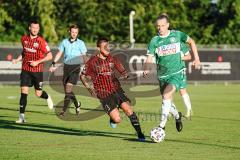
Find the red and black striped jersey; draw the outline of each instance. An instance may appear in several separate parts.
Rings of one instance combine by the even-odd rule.
[[[127,72],[123,65],[121,64],[119,60],[115,58],[110,55],[105,59],[100,59],[97,55],[93,55],[88,61],[85,66],[85,71],[82,73],[85,75],[90,76],[94,86],[98,98],[104,98],[121,88],[121,85],[117,77],[117,72],[126,77],[127,73]]]
[[[23,50],[22,55],[23,59],[22,64],[22,70],[28,71],[31,72],[43,72],[43,63],[41,63],[34,67],[30,66],[29,60],[30,61],[36,61],[41,59],[44,58],[45,54],[49,53],[50,51],[50,49],[47,43],[42,37],[38,36],[37,37],[32,39],[29,35],[23,35],[21,39]]]

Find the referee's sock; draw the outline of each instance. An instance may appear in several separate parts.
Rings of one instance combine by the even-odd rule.
[[[66,112],[67,109],[71,101],[71,97],[72,97],[71,93],[66,93],[64,99],[64,105],[62,111],[65,112]]]
[[[20,114],[21,114],[25,113],[25,109],[27,104],[27,94],[23,93],[21,93],[20,102],[19,101],[20,106],[20,110],[19,108]]]
[[[76,98],[74,93],[72,91],[71,94],[71,99],[73,102],[76,108],[79,107],[79,104]]]
[[[41,94],[40,98],[47,99],[48,99],[49,96],[48,95],[45,91],[42,91],[42,96]]]

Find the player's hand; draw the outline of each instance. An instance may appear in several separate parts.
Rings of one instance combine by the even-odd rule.
[[[145,79],[148,75],[149,71],[143,71],[143,76]]]
[[[201,67],[201,63],[199,59],[197,59],[193,61],[193,65],[195,69],[200,69]]]
[[[49,68],[49,72],[53,72],[58,68],[53,66],[52,66]]]
[[[33,67],[37,66],[39,63],[39,61],[29,61],[30,65]]]
[[[12,62],[12,64],[17,64],[19,61],[17,59],[13,59]]]

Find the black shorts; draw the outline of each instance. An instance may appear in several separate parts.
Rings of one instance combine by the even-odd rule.
[[[33,87],[37,90],[42,90],[43,84],[43,72],[30,72],[22,70],[21,74],[20,75],[20,85],[21,87],[26,86],[30,87],[35,86]]]
[[[122,89],[119,89],[119,90],[113,93],[109,96],[105,98],[101,99],[100,100],[101,103],[103,108],[104,109],[106,113],[110,114],[110,112],[114,109],[118,107],[120,107],[120,105],[124,102],[130,102],[130,100]]]
[[[64,71],[63,76],[63,83],[64,85],[68,83],[70,83],[76,85],[79,79],[80,68],[80,64],[78,65],[70,65],[64,64],[63,71]]]

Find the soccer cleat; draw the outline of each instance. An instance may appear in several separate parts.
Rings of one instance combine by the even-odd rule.
[[[186,114],[184,116],[185,118],[190,119],[191,119],[191,118],[193,114],[192,110],[187,110]]]
[[[144,142],[145,140],[145,135],[141,132],[139,133],[138,134],[138,139],[140,142]]]
[[[110,117],[110,122],[109,123],[111,128],[116,128],[117,126],[117,125]]]
[[[26,122],[24,114],[20,114],[19,117],[19,119],[15,121],[16,123],[21,124]]]
[[[50,96],[51,95],[48,95],[47,103],[48,105],[48,107],[51,111],[52,110],[54,105],[53,106],[53,102]]]
[[[63,112],[62,110],[59,114],[59,116],[63,117],[65,114],[64,110]]]
[[[179,117],[180,118],[176,119],[176,128],[178,132],[181,132],[183,127],[181,119],[182,117],[182,113],[181,112],[177,112],[179,113]]]
[[[78,102],[78,106],[75,108],[76,114],[77,115],[79,115],[80,112],[81,102]]]

